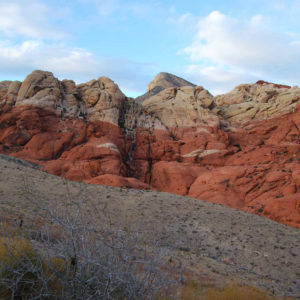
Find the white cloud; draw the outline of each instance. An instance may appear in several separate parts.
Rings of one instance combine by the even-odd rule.
[[[143,93],[146,89],[146,84],[152,79],[148,74],[153,74],[153,65],[146,63],[139,63],[125,58],[99,57],[94,53],[81,47],[76,48],[68,44],[69,40],[63,42],[63,38],[70,37],[66,32],[57,29],[58,20],[62,20],[65,12],[65,6],[56,12],[40,0],[0,0],[0,76],[0,80],[11,79],[17,79],[21,80],[34,69],[40,69],[53,72],[60,79],[67,78],[75,80],[78,83],[102,76],[106,76],[115,81],[126,94],[136,96]],[[89,0],[78,0],[79,2],[95,4],[97,8],[97,14],[101,14],[104,18],[108,16],[113,15],[119,10],[124,13],[141,16],[147,12],[150,6],[146,4],[131,2],[127,5],[119,0],[107,0],[103,1]],[[1,39],[1,37],[5,37],[5,40]]]
[[[210,80],[207,80],[210,87],[216,87],[218,83],[225,88],[226,86],[225,82],[233,82],[240,78],[239,83],[244,79],[249,80],[263,79],[294,84],[299,83],[300,79],[300,49],[299,40],[295,40],[290,33],[278,32],[272,29],[269,18],[259,15],[254,16],[247,21],[242,21],[232,18],[217,11],[214,11],[204,18],[200,19],[197,25],[197,33],[193,43],[180,52],[186,54],[192,63],[186,67],[186,73],[191,77],[201,77],[206,74]],[[217,72],[222,74],[220,78]]]
[[[94,53],[84,49],[68,47],[63,44],[50,44],[36,40],[30,40],[17,44],[13,44],[10,42],[0,42],[0,78],[6,79],[11,76],[16,77],[23,78],[35,69],[40,69],[53,72],[59,79],[68,78],[74,80],[78,83],[87,81],[102,76],[106,76],[115,81],[126,94],[135,96],[142,93],[146,88],[146,84],[151,78],[147,74],[152,73],[153,66],[149,64],[140,63],[120,58],[111,58],[107,57],[101,58],[97,58]]]
[[[256,77],[252,75],[236,69],[235,70],[223,68],[218,66],[205,66],[193,64],[186,66],[185,70],[180,75],[192,82],[200,85],[207,89],[215,95],[226,93],[241,83],[258,81]]]
[[[0,32],[4,33],[5,35],[10,36],[18,35],[27,37],[32,38],[44,38],[57,39],[62,38],[67,35],[60,30],[55,30],[49,21],[52,17],[54,13],[49,7],[42,3],[34,0],[26,0],[28,1],[20,0],[19,1],[13,0],[8,1],[4,0],[0,2]]]

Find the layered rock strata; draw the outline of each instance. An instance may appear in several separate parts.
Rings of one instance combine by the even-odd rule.
[[[22,82],[0,82],[0,152],[28,160],[40,164],[45,171],[74,180],[97,184],[160,190],[218,203],[252,212],[300,229],[300,88],[273,84],[260,81],[255,84],[244,84],[237,87],[230,93],[214,97],[202,87],[198,87],[170,74],[162,73],[150,84],[149,89],[157,91],[137,101],[126,97],[112,80],[104,77],[78,85],[70,80],[58,81],[51,72],[35,71]]]

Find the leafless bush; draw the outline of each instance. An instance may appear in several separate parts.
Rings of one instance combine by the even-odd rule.
[[[0,245],[0,298],[11,299],[154,299],[158,292],[177,284],[180,276],[180,264],[171,269],[169,262],[171,253],[169,248],[161,245],[159,237],[155,240],[148,240],[147,234],[143,230],[143,226],[128,228],[123,224],[112,224],[110,217],[106,210],[106,204],[100,208],[91,201],[80,199],[82,190],[77,195],[72,195],[66,182],[66,199],[60,203],[59,209],[54,209],[49,206],[39,207],[39,197],[26,187],[25,191],[28,199],[38,207],[37,213],[45,221],[41,228],[24,229],[16,235],[14,232],[10,233],[2,226],[2,239]],[[51,203],[51,199],[47,199],[46,203]]]

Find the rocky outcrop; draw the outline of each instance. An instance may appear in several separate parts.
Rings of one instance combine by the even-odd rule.
[[[287,86],[277,85],[270,83],[263,83],[259,82],[256,84],[244,84],[237,87],[234,90],[227,94],[218,96],[213,99],[216,106],[214,112],[219,115],[230,124],[238,124],[253,120],[261,120],[271,118],[283,114],[293,112],[296,105],[300,97],[300,90],[298,87],[290,88]]]
[[[213,103],[213,99],[209,92],[201,87],[194,87],[184,86],[186,87],[174,88],[168,88],[154,96],[149,98],[142,103],[145,112],[157,116],[166,127],[190,127],[209,123],[213,126],[219,124],[219,119],[210,109]]]
[[[6,103],[9,105],[14,105],[16,101],[19,89],[20,89],[21,83],[22,82],[16,81],[3,81],[1,82],[0,83],[0,105],[5,102]]]
[[[154,79],[150,82],[147,88],[147,92],[143,95],[140,96],[136,98],[135,99],[136,102],[141,103],[147,99],[159,93],[165,89],[170,88],[177,87],[181,87],[188,86],[195,87],[196,85],[179,77],[169,73],[164,72],[160,72],[162,73],[157,74]]]
[[[172,87],[177,87],[190,86],[195,87],[196,85],[181,78],[172,74],[164,72],[160,72],[162,73],[157,74],[153,80],[148,84],[147,91],[149,91],[153,89],[153,88],[160,87],[163,89],[169,88]]]
[[[113,124],[118,125],[118,121],[120,117],[119,113],[124,101],[125,101],[125,96],[114,82],[108,78],[104,77],[101,77],[97,80],[92,80],[84,84],[78,85],[79,94],[86,108],[87,116],[89,121],[96,121],[100,120],[103,122],[109,122]]]
[[[28,160],[38,164],[47,172],[74,180],[96,184],[160,190],[214,202],[252,212],[300,229],[300,89],[260,81],[255,84],[242,84],[227,94],[214,97],[202,87],[196,86],[163,72],[150,85],[150,93],[140,102],[125,96],[113,81],[104,77],[77,85],[71,80],[58,81],[51,72],[35,71],[22,82],[14,81],[0,82],[0,152]]]
[[[113,81],[105,77],[101,77],[97,80],[92,80],[86,83],[76,86],[74,81],[70,80],[64,80],[60,82],[51,72],[46,72],[37,70],[27,76],[23,83],[15,82],[2,82],[0,86],[2,104],[20,106],[29,106],[38,107],[53,112],[59,116],[64,117],[78,117],[87,118],[91,121],[98,121],[109,122],[118,125],[119,111],[125,99],[125,96]]]

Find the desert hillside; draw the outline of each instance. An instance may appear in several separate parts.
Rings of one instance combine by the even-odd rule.
[[[300,228],[300,88],[274,84],[261,81],[253,84],[241,84],[229,93],[214,97],[203,87],[197,86],[171,74],[161,73],[149,84],[147,93],[136,100],[127,97],[111,79],[104,77],[77,85],[71,80],[58,80],[51,72],[34,71],[23,81],[0,81],[0,152],[36,163],[46,172],[72,180],[95,184],[163,191],[217,203],[261,215],[281,223]]]
[[[184,266],[187,273],[192,274],[203,284],[223,285],[232,282],[256,286],[262,289],[281,296],[300,297],[299,282],[299,252],[300,234],[298,230],[258,216],[220,205],[187,197],[153,191],[145,191],[125,188],[109,187],[73,182],[40,171],[39,166],[14,158],[1,155],[0,160],[0,220],[32,230],[42,228],[47,221],[48,212],[56,213],[63,215],[67,212],[69,217],[71,211],[81,206],[89,215],[88,222],[95,225],[99,220],[98,210],[104,210],[109,217],[111,226],[120,226],[132,229],[139,228],[144,239],[148,242],[160,238],[160,247],[171,249],[172,256]],[[54,235],[59,238],[59,231]]]

